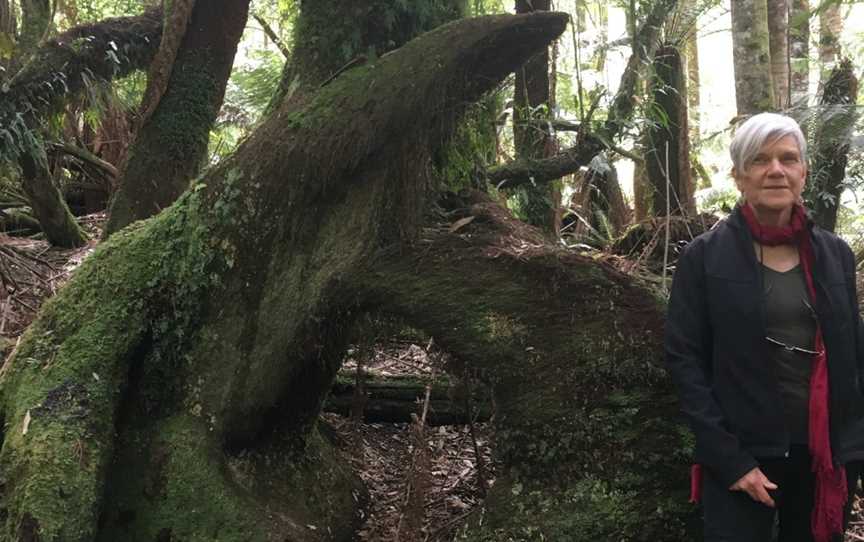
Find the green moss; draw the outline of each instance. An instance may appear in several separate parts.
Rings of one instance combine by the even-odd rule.
[[[183,414],[131,428],[122,435],[115,465],[110,480],[99,540],[153,541],[165,533],[178,540],[228,542],[276,540],[308,541],[349,539],[354,509],[352,494],[357,488],[346,462],[315,431],[301,444],[281,434],[254,448],[230,454],[223,452],[204,422],[193,416]]]
[[[7,533],[15,532],[19,519],[32,516],[46,540],[56,536],[68,540],[89,539],[96,522],[101,496],[101,486],[111,454],[118,406],[127,384],[130,365],[141,361],[135,352],[154,346],[149,358],[177,359],[201,308],[202,290],[212,287],[212,272],[225,262],[207,234],[206,221],[198,221],[198,227],[188,227],[189,216],[199,216],[200,199],[192,193],[179,204],[148,224],[130,228],[105,243],[82,265],[68,285],[45,305],[39,317],[25,334],[14,358],[8,362],[2,377],[2,409],[9,427],[0,457],[0,467],[6,475],[2,504],[8,515],[4,527]],[[24,435],[24,420],[31,419]]]

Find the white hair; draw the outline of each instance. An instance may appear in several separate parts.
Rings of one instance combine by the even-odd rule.
[[[761,113],[751,117],[737,128],[730,145],[730,153],[734,168],[739,172],[744,172],[749,167],[760,150],[765,144],[774,142],[786,136],[792,136],[798,147],[802,161],[806,163],[806,140],[797,122],[790,117],[774,113]]]

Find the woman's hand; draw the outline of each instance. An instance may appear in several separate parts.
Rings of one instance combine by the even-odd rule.
[[[754,500],[762,503],[770,507],[775,507],[775,503],[767,491],[777,489],[778,486],[769,480],[767,478],[757,466],[750,471],[732,485],[729,489],[733,491],[744,491]]]

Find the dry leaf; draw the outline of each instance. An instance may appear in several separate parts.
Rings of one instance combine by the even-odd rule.
[[[449,233],[454,233],[466,225],[472,222],[475,218],[475,216],[469,216],[458,220],[451,225],[449,229]]]
[[[30,410],[28,409],[24,417],[22,429],[22,435],[26,435],[28,433],[30,422],[31,424],[31,417]]]

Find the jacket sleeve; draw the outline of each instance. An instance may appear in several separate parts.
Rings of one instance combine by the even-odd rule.
[[[853,252],[845,242],[841,240],[842,246],[842,260],[845,277],[852,313],[853,324],[855,326],[856,357],[859,389],[864,394],[864,322],[862,322],[857,292],[856,270],[855,259]]]
[[[702,255],[705,246],[697,240],[689,245],[679,259],[673,281],[667,316],[665,335],[666,366],[676,386],[681,407],[688,420],[696,440],[696,461],[708,467],[713,475],[728,488],[749,471],[758,466],[758,462],[741,448],[738,438],[726,429],[722,412],[712,393],[711,383],[712,351],[712,336],[707,300],[707,294]]]

